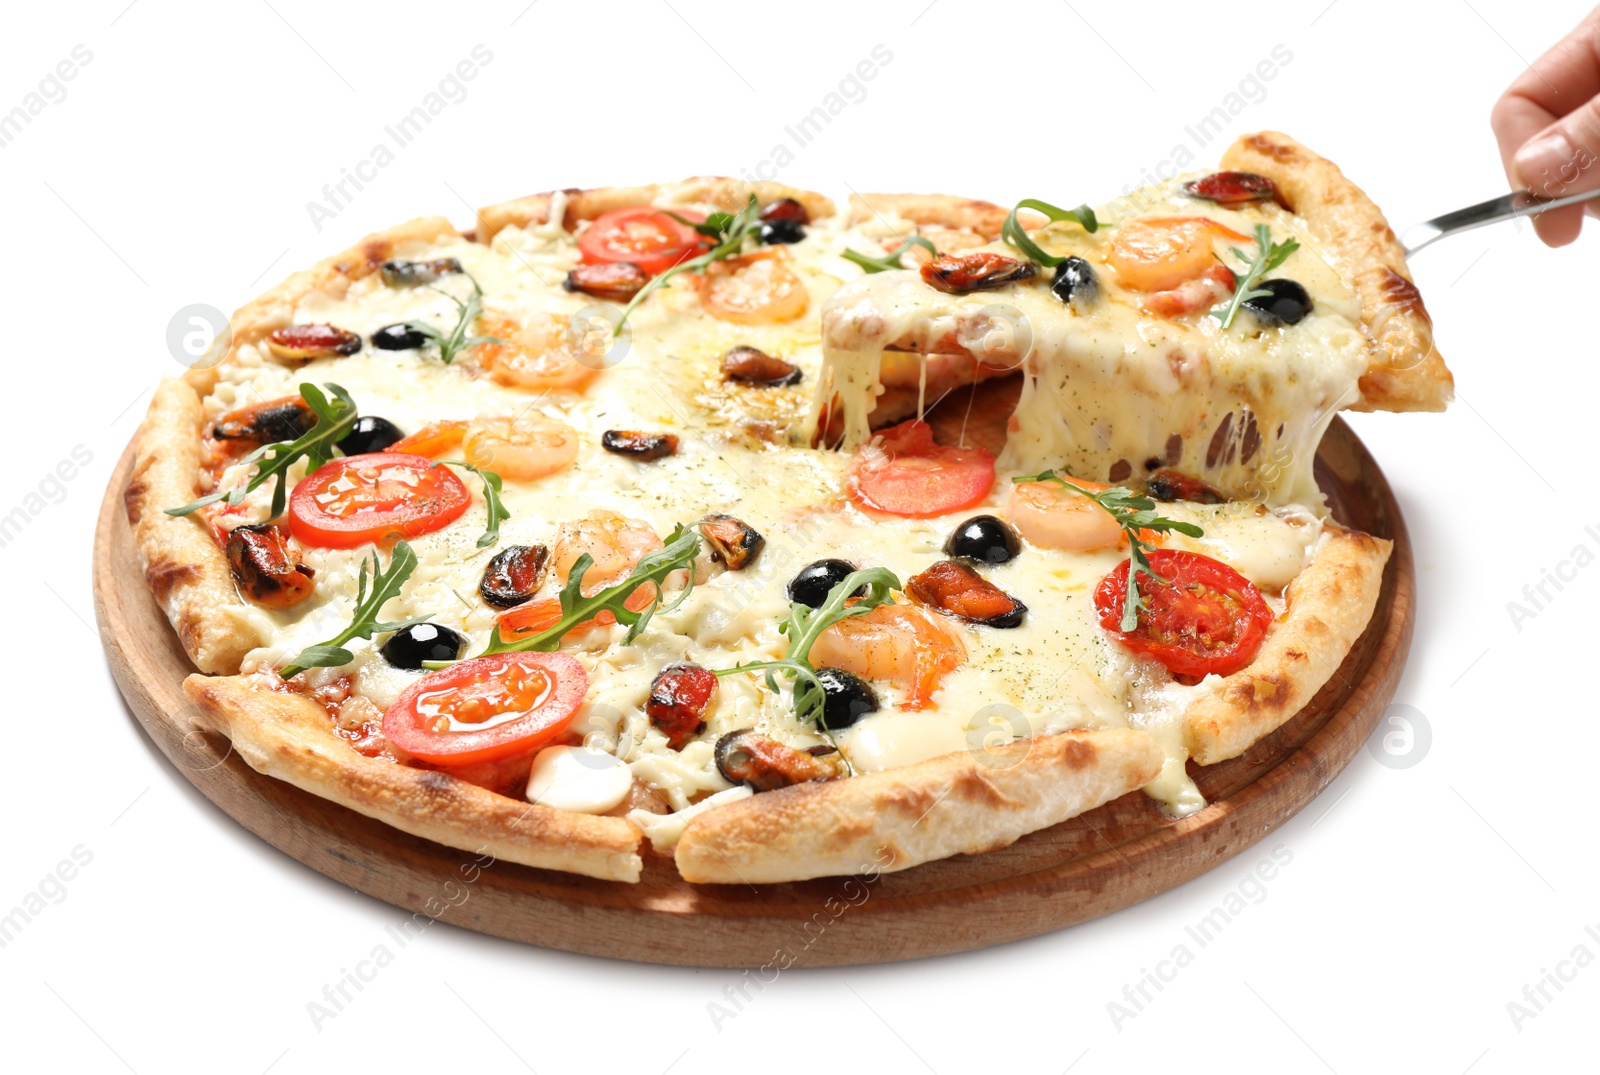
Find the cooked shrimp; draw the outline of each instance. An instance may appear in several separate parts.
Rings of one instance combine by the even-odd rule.
[[[561,524],[552,552],[555,575],[558,584],[563,584],[579,557],[586,553],[595,561],[584,573],[582,587],[587,595],[625,578],[641,558],[663,547],[660,537],[648,523],[607,511],[594,511],[583,518]]]
[[[839,621],[819,635],[808,656],[813,666],[838,668],[868,679],[889,680],[906,691],[908,696],[901,708],[913,710],[926,708],[945,676],[966,661],[966,647],[959,637],[924,610],[908,605],[880,605],[867,614]]]
[[[606,338],[603,346],[592,341],[585,325],[580,327],[576,340],[569,319],[552,313],[542,312],[530,316],[523,321],[487,315],[479,320],[484,332],[504,342],[478,344],[476,355],[478,363],[498,383],[511,387],[545,390],[582,390],[606,366],[605,358],[610,345],[610,326],[606,324]]]
[[[1085,552],[1115,545],[1122,539],[1122,529],[1114,517],[1099,504],[1052,481],[1020,483],[1013,485],[1007,510],[1009,520],[1026,540],[1040,547]],[[1100,492],[1108,487],[1100,483],[1072,478],[1071,483],[1090,492]]]
[[[792,321],[806,312],[809,297],[803,282],[787,265],[787,251],[769,248],[751,254],[711,263],[700,278],[699,287],[703,306],[712,316],[725,321],[749,325],[778,323]]]
[[[532,480],[561,470],[575,462],[578,450],[578,433],[564,423],[535,413],[516,417],[490,417],[474,419],[464,433],[463,451],[467,461],[478,467],[495,471],[508,480]]]
[[[1122,286],[1138,291],[1151,292],[1167,291],[1200,276],[1217,263],[1215,250],[1218,239],[1250,243],[1250,238],[1206,217],[1171,217],[1134,220],[1119,226],[1106,251],[1106,262]]]

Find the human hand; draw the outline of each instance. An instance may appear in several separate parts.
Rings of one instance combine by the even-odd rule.
[[[1600,8],[1596,8],[1580,25],[1538,59],[1506,89],[1491,111],[1491,126],[1497,139],[1506,174],[1513,187],[1551,196],[1600,189],[1600,71]],[[1585,212],[1600,216],[1596,201],[1549,211],[1534,218],[1535,231],[1548,246],[1557,247],[1573,242],[1579,234]]]

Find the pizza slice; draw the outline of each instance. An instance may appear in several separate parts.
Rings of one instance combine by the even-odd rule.
[[[483,209],[469,235],[434,217],[393,228],[290,279],[240,311],[221,361],[160,386],[140,435],[126,500],[150,585],[199,671],[185,683],[200,712],[258,770],[423,838],[532,866],[637,882],[648,856],[670,857],[687,881],[786,882],[985,851],[1139,789],[1175,818],[1204,806],[1189,767],[1233,757],[1297,713],[1335,672],[1373,616],[1390,544],[1333,522],[1310,475],[1317,440],[1337,407],[1437,408],[1450,391],[1420,307],[1377,211],[1329,165],[1278,135],[1243,140],[1253,173],[1198,200],[1172,184],[1088,215],[1017,229],[990,203],[933,196],[872,197],[840,215],[821,194],[723,179],[542,194]]]

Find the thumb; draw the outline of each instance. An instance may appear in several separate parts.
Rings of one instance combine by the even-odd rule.
[[[1531,191],[1553,197],[1600,187],[1600,167],[1594,167],[1600,160],[1600,98],[1594,98],[1531,138],[1514,155],[1514,165],[1524,186]]]
[[[1514,154],[1514,168],[1525,189],[1551,198],[1594,190],[1600,193],[1600,98],[1591,99],[1531,138]],[[1563,245],[1576,237],[1584,206],[1571,206],[1543,215],[1536,223],[1548,226],[1560,236],[1545,234],[1546,226],[1539,227],[1547,241],[1554,239],[1553,245]]]

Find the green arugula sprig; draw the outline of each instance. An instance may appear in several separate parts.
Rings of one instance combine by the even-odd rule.
[[[698,233],[714,241],[715,245],[705,253],[677,264],[653,277],[627,304],[614,328],[613,336],[620,335],[629,316],[646,297],[679,273],[700,271],[714,262],[735,256],[743,251],[747,239],[754,237],[760,229],[760,208],[755,196],[751,195],[746,206],[736,214],[713,212],[702,222],[693,222],[669,211],[665,214],[681,223],[691,227]]]
[[[1246,267],[1244,274],[1236,274],[1235,290],[1230,300],[1213,308],[1209,313],[1220,321],[1224,329],[1229,328],[1241,305],[1249,299],[1268,296],[1272,292],[1255,287],[1265,275],[1281,265],[1300,245],[1293,237],[1281,243],[1272,243],[1269,226],[1262,223],[1255,226],[1254,233],[1257,249],[1254,257],[1248,256],[1236,246],[1229,249]]]
[[[422,334],[437,348],[441,361],[447,365],[451,364],[462,350],[479,344],[505,342],[495,337],[468,335],[475,321],[483,312],[481,287],[471,273],[463,273],[471,283],[471,292],[465,301],[440,288],[428,284],[428,289],[443,295],[456,305],[459,318],[448,334],[425,322],[417,321],[404,322],[405,327]]]
[[[1096,232],[1101,225],[1092,208],[1085,204],[1073,209],[1064,209],[1036,199],[1024,199],[1018,202],[1006,219],[1002,228],[1002,238],[1034,261],[1047,268],[1058,266],[1066,258],[1049,254],[1036,244],[1021,225],[1017,215],[1020,210],[1029,209],[1043,214],[1051,221],[1074,220],[1090,233]]]
[[[318,419],[312,428],[295,440],[275,442],[261,446],[244,458],[241,463],[257,465],[257,472],[245,484],[230,491],[218,491],[199,498],[183,506],[164,509],[168,515],[183,516],[212,503],[225,499],[231,507],[237,507],[251,493],[271,479],[275,482],[268,521],[283,513],[287,497],[287,470],[302,457],[307,461],[307,471],[314,471],[332,459],[335,445],[351,431],[358,417],[356,405],[346,389],[329,382],[325,386],[333,396],[332,401],[312,383],[304,383],[299,386],[300,395]]]
[[[502,478],[498,473],[478,467],[464,461],[446,460],[435,463],[434,466],[456,466],[475,473],[482,480],[484,497],[488,514],[486,531],[477,541],[477,548],[486,548],[497,543],[499,539],[499,523],[511,517],[500,496],[503,486]]]
[[[586,552],[572,566],[559,595],[562,616],[556,624],[537,634],[510,642],[503,639],[497,624],[481,656],[504,652],[555,650],[564,636],[576,626],[593,619],[600,611],[609,611],[629,629],[623,640],[624,644],[632,643],[645,628],[657,611],[670,612],[687,599],[694,586],[693,563],[701,548],[701,540],[693,524],[678,524],[663,547],[640,559],[626,578],[589,596],[583,594],[581,586],[584,573],[595,563]],[[689,569],[689,584],[669,605],[662,604],[662,587],[668,575],[679,569]],[[656,597],[646,608],[637,612],[626,607],[625,602],[644,583],[656,584]],[[451,662],[425,662],[426,667],[442,667]]]
[[[776,694],[779,689],[775,675],[782,672],[792,680],[795,713],[800,720],[814,722],[826,730],[823,714],[825,694],[814,667],[809,663],[809,652],[823,631],[842,620],[865,614],[882,604],[891,603],[892,591],[901,588],[900,580],[888,568],[879,567],[854,571],[832,587],[826,600],[815,609],[797,602],[791,602],[789,617],[779,626],[779,631],[788,637],[790,645],[785,657],[779,660],[745,663],[714,672],[719,678],[743,672],[764,671],[767,685]],[[847,604],[853,594],[863,586],[867,592],[853,604]]]
[[[377,619],[383,605],[398,594],[417,566],[417,557],[408,544],[402,540],[395,545],[387,568],[382,568],[376,551],[360,567],[356,605],[350,626],[329,641],[306,648],[278,673],[285,681],[310,667],[339,667],[350,663],[356,658],[344,645],[355,638],[371,639],[374,634],[391,632],[425,621],[427,617],[418,617],[396,622],[382,622]]]
[[[1122,486],[1113,486],[1099,492],[1092,492],[1056,475],[1052,470],[1046,470],[1036,475],[1014,477],[1012,482],[1052,482],[1094,501],[1111,514],[1126,534],[1130,550],[1128,580],[1120,629],[1126,633],[1137,629],[1138,613],[1146,606],[1136,584],[1141,573],[1159,581],[1166,581],[1152,569],[1146,555],[1157,547],[1140,538],[1141,529],[1161,533],[1175,531],[1190,537],[1203,537],[1203,529],[1192,523],[1170,519],[1156,514],[1154,501]]]
[[[875,258],[851,249],[844,250],[842,256],[862,268],[869,274],[907,268],[900,260],[912,247],[919,246],[928,251],[930,255],[937,256],[937,249],[931,241],[921,236],[914,235],[906,238],[892,251],[881,258]]]

